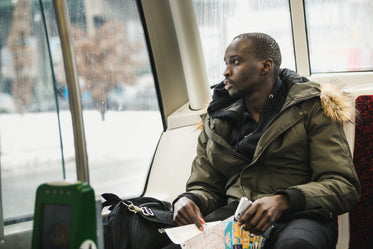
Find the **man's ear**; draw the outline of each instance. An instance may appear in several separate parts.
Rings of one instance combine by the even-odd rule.
[[[263,60],[261,64],[261,74],[263,74],[264,75],[269,73],[273,68],[273,63],[272,59],[265,59],[267,60]]]

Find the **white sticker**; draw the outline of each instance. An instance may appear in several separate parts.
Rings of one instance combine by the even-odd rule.
[[[94,241],[90,240],[85,240],[87,241],[84,241],[81,245],[79,249],[97,249],[97,247]]]

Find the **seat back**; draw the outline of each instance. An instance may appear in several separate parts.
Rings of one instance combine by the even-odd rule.
[[[373,166],[373,95],[362,95],[357,97],[355,102],[358,113],[356,118],[355,129],[354,158],[354,162],[355,168],[361,183],[361,197],[356,207],[350,211],[350,249],[369,249],[373,244]]]

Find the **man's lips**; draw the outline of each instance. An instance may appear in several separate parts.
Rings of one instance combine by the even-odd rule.
[[[225,86],[224,88],[227,90],[229,90],[233,85],[232,81],[228,80],[230,79],[226,79],[223,81]]]

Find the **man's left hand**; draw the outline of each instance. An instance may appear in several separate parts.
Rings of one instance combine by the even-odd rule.
[[[248,231],[255,234],[263,234],[269,227],[273,225],[275,221],[279,219],[281,215],[289,206],[289,198],[285,195],[276,195],[262,198],[255,201],[252,205],[242,216],[238,221],[238,225],[243,225],[243,228]]]

